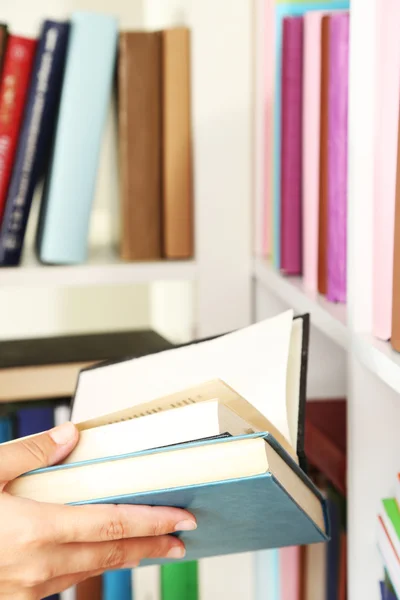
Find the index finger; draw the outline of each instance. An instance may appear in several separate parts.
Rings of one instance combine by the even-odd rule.
[[[109,541],[127,538],[165,535],[178,531],[187,531],[196,529],[197,525],[195,517],[184,509],[169,507],[158,507],[126,505],[97,505],[75,506],[63,506],[48,504],[42,504],[43,516],[43,532],[44,536],[60,543],[83,542],[96,542]]]

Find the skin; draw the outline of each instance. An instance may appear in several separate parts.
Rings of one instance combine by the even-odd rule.
[[[35,469],[56,464],[67,456],[75,446],[79,437],[78,431],[70,422],[46,433],[0,446],[0,599],[27,600],[37,600],[62,591],[90,577],[108,570],[135,567],[145,558],[163,557],[182,558],[185,551],[182,542],[168,533],[196,529],[196,521],[193,515],[184,510],[164,507],[154,508],[146,506],[112,505],[72,506],[45,504],[14,497],[7,493],[7,483],[26,472]]]

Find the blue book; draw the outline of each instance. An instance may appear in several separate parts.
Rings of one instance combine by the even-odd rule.
[[[278,270],[281,264],[280,257],[281,211],[281,180],[280,176],[281,172],[281,100],[282,92],[281,87],[282,67],[282,33],[283,21],[285,17],[292,17],[301,16],[310,11],[348,10],[349,6],[349,0],[330,0],[326,1],[276,4],[275,23],[276,31],[275,38],[276,54],[275,85],[274,112],[273,155],[273,232],[273,257],[274,265]]]
[[[255,600],[281,600],[280,591],[280,575],[279,550],[275,549],[258,551],[255,556],[255,586],[256,596]]]
[[[198,441],[108,458],[54,466],[29,473],[11,482],[6,488],[10,494],[43,501],[71,504],[113,503],[185,507],[192,511],[198,521],[198,529],[190,532],[182,532],[181,537],[186,546],[186,560],[293,545],[300,545],[322,542],[329,539],[330,529],[324,498],[301,468],[269,433],[256,433],[244,435]],[[148,559],[140,564],[168,564],[172,559]]]
[[[54,425],[54,408],[51,406],[44,406],[38,405],[36,406],[32,406],[21,408],[16,412],[17,428],[17,436],[18,438],[36,434],[51,429]]]
[[[0,443],[2,443],[10,441],[13,439],[13,421],[11,417],[11,416],[6,415],[1,417],[0,418]]]
[[[36,185],[43,172],[45,162],[48,157],[55,126],[68,40],[69,24],[46,20],[43,25],[36,53],[22,126],[19,138],[15,161],[0,231],[0,265],[11,266],[19,264],[27,222]]]
[[[109,571],[103,574],[103,600],[133,600],[132,577],[132,571],[128,569],[121,569],[123,570]]]
[[[102,137],[111,95],[118,40],[118,22],[113,16],[97,13],[76,12],[72,15],[70,35],[57,124],[49,172],[45,183],[37,234],[37,248],[40,260],[45,263],[58,264],[78,264],[86,261],[89,221],[95,188]]]

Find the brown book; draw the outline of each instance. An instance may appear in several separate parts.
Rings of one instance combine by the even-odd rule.
[[[0,75],[2,70],[5,54],[7,43],[9,33],[8,32],[8,27],[5,23],[0,23]]]
[[[186,27],[169,29],[162,32],[162,68],[163,144],[162,194],[163,212],[163,253],[166,258],[191,258],[193,253],[192,163],[191,115],[190,100],[190,32]]]
[[[391,345],[396,351],[400,352],[400,108],[399,110],[398,137],[397,166],[397,176],[396,189],[395,212],[394,239],[394,254],[393,275],[392,320]]]
[[[97,575],[99,576],[92,577],[80,583],[76,587],[76,600],[102,600],[103,594],[103,588],[102,575]]]
[[[125,260],[156,260],[162,257],[161,246],[161,37],[159,32],[143,32],[127,31],[120,34],[120,49],[118,70],[119,142],[121,213],[121,257]]]
[[[321,97],[320,108],[321,112],[320,123],[320,182],[319,205],[319,228],[318,251],[318,289],[319,293],[325,295],[327,292],[327,256],[328,234],[328,123],[329,111],[328,102],[329,80],[329,16],[322,17],[321,40]]]

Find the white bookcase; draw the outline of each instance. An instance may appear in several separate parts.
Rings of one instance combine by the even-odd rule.
[[[36,0],[28,9],[25,0],[2,0],[0,18],[22,33],[35,33],[42,18],[66,16],[73,9],[104,10],[119,14],[121,26],[154,28],[183,23],[192,28],[192,89],[195,189],[195,259],[183,262],[121,263],[112,249],[115,234],[108,225],[118,193],[115,166],[115,128],[110,115],[104,147],[92,222],[90,261],[79,267],[40,267],[27,249],[22,268],[0,270],[0,308],[11,320],[15,293],[26,300],[26,309],[34,312],[28,288],[40,288],[48,303],[59,301],[59,290],[84,286],[95,297],[97,287],[112,286],[117,296],[129,285],[147,286],[151,323],[160,330],[181,336],[180,321],[187,337],[205,336],[231,330],[291,307],[298,312],[310,312],[312,325],[308,386],[310,398],[348,396],[348,549],[349,600],[378,600],[382,566],[376,543],[376,516],[381,497],[391,494],[399,466],[400,446],[400,356],[371,336],[372,268],[372,219],[374,102],[375,4],[380,0],[351,0],[351,35],[349,135],[348,306],[333,305],[305,290],[300,279],[283,277],[261,258],[254,257],[261,203],[261,138],[262,108],[254,67],[260,64],[262,0]],[[201,561],[201,600],[254,600],[265,597],[256,585],[259,562],[252,554]]]

